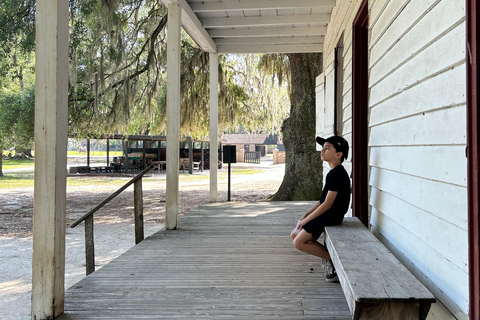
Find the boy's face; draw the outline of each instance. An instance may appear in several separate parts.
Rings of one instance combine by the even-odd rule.
[[[325,142],[321,151],[321,159],[324,161],[329,162],[337,159],[340,160],[342,156],[342,152],[338,152],[332,144],[328,142]]]

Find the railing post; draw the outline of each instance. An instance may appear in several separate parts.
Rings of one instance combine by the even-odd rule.
[[[138,180],[134,182],[134,209],[135,231],[135,243],[137,244],[144,240],[144,232],[143,209],[143,196],[142,183],[142,179],[138,179]]]
[[[85,243],[86,265],[86,274],[87,276],[95,271],[95,264],[94,241],[94,228],[93,215],[89,215],[85,220]]]

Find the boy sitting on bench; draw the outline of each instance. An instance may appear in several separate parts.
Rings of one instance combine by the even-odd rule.
[[[316,142],[323,146],[321,153],[321,159],[329,164],[330,170],[326,178],[326,182],[322,191],[320,201],[301,217],[296,228],[292,231],[291,235],[295,247],[301,251],[308,253],[326,260],[326,281],[331,282],[337,282],[338,278],[330,256],[326,248],[317,241],[320,236],[324,231],[324,227],[341,224],[345,214],[348,210],[350,202],[350,197],[351,189],[349,176],[342,164],[345,159],[347,159],[349,148],[348,143],[343,137],[337,136],[333,136],[326,139],[319,137],[316,138]]]

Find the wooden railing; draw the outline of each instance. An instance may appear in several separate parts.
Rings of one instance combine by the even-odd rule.
[[[135,232],[135,243],[137,244],[144,239],[143,205],[142,177],[155,167],[150,165],[136,176],[99,204],[79,219],[70,226],[72,229],[85,220],[85,244],[86,266],[86,275],[88,275],[95,271],[94,235],[94,227],[93,214],[118,195],[132,184],[134,184],[134,210]]]
[[[247,150],[244,154],[244,162],[247,163],[255,163],[259,164],[260,163],[261,153],[260,151],[253,152],[249,152]]]

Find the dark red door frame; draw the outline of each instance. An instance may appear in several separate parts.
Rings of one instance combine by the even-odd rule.
[[[339,101],[338,92],[338,78],[340,73],[338,69],[339,69],[339,64],[338,60],[339,50],[338,45],[336,46],[334,50],[334,101],[334,135],[339,135],[343,134],[337,129],[339,128],[338,121],[338,99]]]
[[[478,63],[480,56],[478,50],[480,31],[479,7],[476,0],[466,0],[467,43],[467,53],[466,57],[467,63],[467,143],[468,169],[467,173],[468,195],[468,221],[469,243],[469,315],[470,319],[480,319],[480,262],[479,229],[480,225],[479,212],[479,183],[480,179],[479,170],[479,151],[478,144],[480,140],[478,126],[479,115],[478,100]]]
[[[340,123],[338,122],[342,120],[339,116],[339,109],[343,107],[343,98],[339,96],[344,93],[339,92],[339,81],[343,82],[343,57],[339,56],[343,54],[343,48],[341,52],[339,48],[343,47],[343,32],[334,50],[334,135],[342,135],[340,128]]]
[[[352,49],[353,59],[352,66],[353,70],[352,99],[352,210],[353,216],[358,217],[364,225],[368,227],[368,129],[368,25],[369,21],[368,10],[368,0],[364,0],[358,12],[353,24],[353,45]]]

